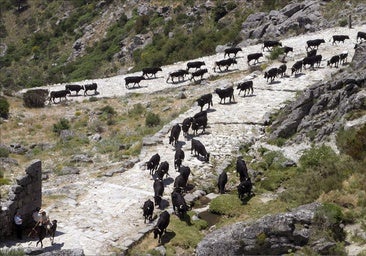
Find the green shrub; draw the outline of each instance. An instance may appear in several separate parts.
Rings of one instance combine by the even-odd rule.
[[[277,60],[281,54],[284,54],[284,50],[280,47],[274,47],[272,51],[269,56],[269,59],[272,60]]]
[[[341,27],[343,27],[347,26],[348,22],[349,21],[345,18],[342,19],[338,21],[338,25]]]
[[[341,241],[344,240],[345,236],[345,232],[343,230],[340,226],[340,225],[343,221],[344,217],[343,216],[342,210],[338,205],[330,203],[325,203],[317,210],[314,216],[314,223],[318,226],[323,230],[331,231],[332,232],[327,235],[329,235],[334,239],[337,241]]]
[[[9,111],[10,105],[6,98],[4,97],[0,97],[0,117],[7,119],[9,115]]]
[[[132,109],[128,111],[128,116],[131,117],[140,117],[143,113],[144,115],[145,109],[145,107],[140,103],[136,103],[138,104],[134,104]]]
[[[145,125],[150,127],[159,125],[161,121],[159,115],[151,112],[148,112],[146,116],[145,123]]]
[[[70,128],[70,124],[69,120],[65,119],[66,118],[61,118],[58,123],[54,124],[53,127],[53,132],[57,133],[57,135],[58,133],[59,135],[62,130],[68,130]]]
[[[114,115],[117,113],[114,108],[108,105],[106,106],[104,106],[101,110],[102,112],[107,114]]]
[[[23,103],[25,107],[34,108],[40,108],[44,107],[46,101],[48,96],[48,90],[44,89],[36,89],[32,90],[28,90],[23,96]]]
[[[340,148],[341,152],[346,154],[352,157],[353,159],[361,161],[366,159],[366,124],[364,124],[361,128],[357,129],[353,128],[351,128],[347,130],[340,130],[337,135],[337,146]]]
[[[8,149],[4,147],[0,147],[0,157],[5,157],[5,158],[9,156],[9,150]]]
[[[229,217],[233,217],[238,216],[241,214],[241,210],[240,210],[243,206],[241,201],[238,197],[237,194],[225,194],[217,197],[211,201],[209,210],[213,213],[223,215],[225,215]]]

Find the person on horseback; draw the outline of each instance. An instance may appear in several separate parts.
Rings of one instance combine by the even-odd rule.
[[[52,225],[49,219],[48,215],[47,215],[45,210],[42,209],[38,212],[40,213],[39,224],[41,226],[47,227],[46,228],[47,230],[51,230],[50,229]]]

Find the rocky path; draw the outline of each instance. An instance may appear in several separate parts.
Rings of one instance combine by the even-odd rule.
[[[263,125],[265,114],[278,109],[295,97],[297,92],[320,80],[326,80],[339,69],[327,67],[326,62],[331,56],[347,50],[349,54],[348,61],[351,61],[357,31],[366,31],[366,26],[351,28],[335,28],[316,33],[289,38],[282,41],[283,45],[294,47],[294,52],[287,57],[288,70],[296,60],[302,59],[305,55],[305,42],[310,39],[323,38],[327,41],[319,47],[319,53],[323,55],[322,66],[314,71],[306,70],[299,77],[290,76],[276,79],[274,83],[268,84],[260,71],[249,72],[245,56],[250,53],[261,52],[261,44],[244,48],[238,55],[238,64],[229,68],[229,72],[219,74],[212,72],[213,62],[225,58],[223,53],[200,58],[206,63],[210,76],[232,74],[221,79],[205,79],[201,84],[191,85],[189,81],[177,84],[165,83],[168,73],[185,67],[186,61],[163,67],[163,72],[158,73],[159,78],[140,82],[143,87],[128,91],[124,85],[124,76],[120,76],[79,82],[83,84],[93,82],[98,83],[99,97],[109,97],[122,96],[129,92],[148,93],[155,91],[161,91],[170,87],[186,87],[185,94],[194,93],[198,96],[205,93],[213,92],[215,88],[227,86],[248,79],[254,79],[254,94],[248,97],[237,96],[239,91],[235,90],[235,104],[219,104],[219,97],[214,93],[213,105],[208,113],[209,126],[206,133],[196,136],[211,154],[210,163],[203,163],[190,154],[190,141],[180,137],[180,144],[186,155],[184,164],[189,166],[194,174],[189,183],[199,182],[199,180],[216,179],[217,166],[237,153],[239,146],[245,142],[259,139],[263,135]],[[143,224],[141,207],[144,201],[153,196],[152,180],[143,164],[158,151],[163,161],[168,161],[170,165],[170,177],[165,182],[164,200],[170,201],[170,194],[173,186],[172,181],[178,175],[173,168],[174,150],[173,146],[168,144],[169,127],[200,111],[198,106],[192,106],[188,111],[166,126],[161,131],[145,142],[139,158],[131,169],[111,177],[103,177],[95,179],[88,178],[88,173],[82,173],[72,182],[60,182],[62,187],[54,188],[53,184],[44,183],[44,193],[51,195],[57,190],[66,194],[67,198],[58,200],[47,208],[52,218],[59,220],[58,233],[53,247],[46,241],[44,250],[82,248],[86,255],[103,255],[113,252],[116,248],[125,249],[141,238],[154,224]],[[329,40],[333,34],[347,34],[352,39],[333,46]],[[52,85],[49,89],[63,89],[65,85]],[[275,62],[267,65],[269,67],[278,67],[281,63]],[[296,157],[296,152],[289,148],[289,156]],[[120,169],[119,163],[107,169]],[[262,59],[262,64],[268,63],[266,59]],[[83,100],[82,96],[74,100]],[[141,75],[138,73],[128,75]],[[286,74],[291,74],[289,69]],[[27,242],[22,246],[28,246]]]

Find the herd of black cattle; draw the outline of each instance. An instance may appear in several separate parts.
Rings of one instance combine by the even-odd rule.
[[[174,189],[171,195],[173,210],[180,219],[186,219],[189,208],[184,198],[184,193],[191,189],[188,182],[191,171],[189,167],[182,165],[185,155],[184,151],[178,146],[178,140],[182,131],[184,137],[189,137],[188,129],[192,129],[191,140],[191,154],[194,154],[200,160],[208,162],[210,156],[205,147],[198,139],[192,137],[198,135],[198,130],[202,129],[202,133],[204,133],[208,123],[207,112],[202,109],[207,104],[208,109],[213,105],[212,98],[212,94],[208,93],[198,98],[197,103],[200,107],[200,111],[192,117],[187,118],[180,124],[175,125],[170,129],[169,143],[175,147],[174,168],[180,173],[174,180]],[[166,161],[160,161],[160,155],[156,152],[146,164],[148,170],[153,178],[154,202],[149,199],[143,205],[143,215],[146,220],[152,221],[153,217],[154,205],[163,210],[167,204],[162,203],[162,198],[164,191],[164,176],[169,176],[169,163]],[[319,67],[322,60],[322,55],[316,53],[321,43],[325,43],[325,39],[315,39],[306,41],[306,57],[294,63],[291,69],[291,75],[296,75],[304,69],[315,69],[315,67]],[[202,80],[204,75],[208,72],[207,68],[200,68],[206,64],[202,61],[187,62],[187,69],[182,69],[169,73],[166,83],[175,83],[174,78],[180,82],[184,81],[186,75],[191,75],[190,80],[195,80],[197,76]],[[249,199],[252,194],[252,184],[245,161],[239,156],[236,165],[237,172],[240,177],[240,182],[237,188],[238,195],[241,200]],[[236,57],[237,53],[243,50],[237,46],[225,49],[224,59],[214,62],[213,72],[223,72],[228,70],[231,65],[237,64]],[[64,90],[51,92],[49,100],[55,102],[55,98],[64,98],[74,90],[77,96],[80,90],[84,90],[84,95],[87,95],[87,90],[94,90],[94,94],[97,94],[97,83],[82,85],[66,85]],[[143,80],[156,78],[156,73],[163,70],[159,67],[150,67],[142,69],[142,76],[125,76],[125,88],[131,88],[129,84],[140,87],[140,82]],[[159,216],[159,218],[153,230],[154,238],[158,238],[160,244],[161,238],[170,222],[170,214],[165,209]],[[285,77],[287,68],[285,63],[279,67],[271,68],[264,72],[264,78],[272,83],[277,76]],[[216,88],[215,93],[220,97],[220,104],[226,103],[226,97],[230,102],[235,101],[234,96],[234,88],[232,86],[227,88]],[[274,47],[280,47],[285,55],[293,51],[292,47],[284,46],[278,41],[264,41],[262,50],[272,51]],[[338,67],[338,64],[345,64],[347,61],[347,52],[343,52],[333,56],[327,61],[327,66],[333,66]],[[236,85],[239,92],[244,91],[244,96],[248,93],[253,93],[253,81],[245,81]],[[217,182],[218,190],[221,194],[225,193],[225,186],[228,180],[227,174],[224,170],[219,176]],[[252,53],[247,55],[247,61],[248,65],[254,65],[259,62],[259,58],[263,57],[263,52],[258,53]],[[332,44],[336,44],[350,38],[346,35],[334,35]],[[356,40],[361,43],[366,39],[366,32],[358,32]],[[190,69],[195,69],[190,73]]]

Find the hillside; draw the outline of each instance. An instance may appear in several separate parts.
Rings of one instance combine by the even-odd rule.
[[[228,72],[213,72],[214,62],[223,58],[223,46],[217,46],[217,53],[204,55],[189,60],[204,60],[209,71],[201,82],[186,81],[178,83],[166,83],[169,72],[185,67],[187,61],[180,61],[164,66],[156,79],[149,79],[141,82],[141,87],[128,90],[124,85],[124,77],[131,75],[139,75],[140,71],[131,70],[129,74],[75,80],[77,84],[98,83],[98,94],[89,96],[70,96],[67,101],[60,104],[49,104],[39,109],[24,108],[21,97],[25,90],[15,93],[15,97],[6,96],[10,103],[10,119],[1,123],[1,143],[11,150],[11,154],[3,162],[7,177],[13,179],[23,171],[28,162],[36,158],[42,160],[44,170],[43,205],[52,217],[59,220],[59,232],[54,246],[47,244],[44,251],[56,251],[60,249],[83,249],[86,255],[103,254],[119,254],[128,249],[131,254],[138,255],[156,252],[157,243],[150,232],[154,223],[144,224],[140,207],[146,199],[153,196],[152,181],[144,164],[152,154],[159,152],[170,165],[170,176],[165,180],[166,188],[163,198],[169,205],[173,179],[179,174],[173,169],[174,147],[168,144],[169,128],[200,110],[195,101],[199,95],[212,92],[215,104],[208,110],[209,125],[205,133],[180,139],[179,144],[186,153],[184,163],[191,167],[193,174],[188,182],[195,188],[186,195],[193,207],[189,214],[194,225],[189,225],[174,216],[161,253],[166,250],[167,255],[190,255],[194,253],[195,247],[206,235],[228,224],[239,221],[253,221],[265,215],[279,213],[308,202],[334,203],[334,207],[343,211],[342,225],[352,226],[351,238],[347,238],[348,247],[341,241],[332,241],[339,252],[355,255],[364,252],[364,186],[365,176],[362,171],[363,155],[357,161],[346,155],[354,155],[355,148],[343,151],[349,135],[345,134],[342,146],[336,138],[343,125],[353,123],[362,128],[364,111],[363,95],[365,84],[357,82],[364,75],[364,66],[355,68],[354,41],[357,31],[366,31],[365,25],[354,24],[352,29],[342,26],[282,38],[283,45],[293,46],[294,50],[285,58],[288,69],[296,61],[305,57],[304,47],[306,40],[325,37],[326,41],[319,49],[323,59],[319,68],[305,70],[296,77],[288,70],[286,76],[269,83],[263,78],[263,71],[281,64],[278,59],[270,60],[271,52],[264,52],[266,57],[257,65],[251,67],[246,64],[246,54],[261,51],[262,44],[254,41],[243,47],[237,58],[238,64],[229,68]],[[306,90],[324,93],[323,88],[332,88],[345,103],[352,100],[352,104],[341,105],[342,110],[337,110],[338,116],[332,113],[328,92],[323,97],[319,95],[310,99],[315,106],[308,116],[315,120],[309,118],[295,128],[288,125],[306,97],[301,93]],[[237,198],[236,188],[239,179],[235,173],[235,158],[241,154],[247,162],[254,182],[255,195],[244,205]],[[254,94],[244,97],[235,89],[235,104],[219,104],[219,97],[213,92],[217,88],[233,85],[248,79],[254,80]],[[196,138],[202,141],[211,154],[210,163],[205,163],[190,154],[190,138]],[[330,57],[348,50],[348,62],[338,68],[332,68],[326,65]],[[218,195],[215,184],[217,177],[225,169],[228,173],[227,195]],[[206,219],[199,216],[208,209],[212,212],[220,213],[220,221],[209,227]],[[329,40],[333,34],[347,34],[352,39],[333,46]],[[59,133],[54,128],[63,119],[68,120],[67,131]],[[319,152],[312,146],[326,144],[341,154],[337,156],[322,147]],[[65,82],[42,87],[51,91],[64,88]],[[153,125],[147,125],[148,116],[161,118]],[[287,137],[281,137],[282,130],[299,131]],[[357,80],[356,88],[346,83],[347,77]],[[29,240],[14,247],[29,247]],[[315,181],[310,178],[319,172],[321,179]],[[300,252],[309,253],[310,249],[305,246]],[[6,186],[2,186],[2,197],[6,192]],[[2,245],[11,245],[14,241],[7,241]],[[326,115],[335,117],[329,121]]]

